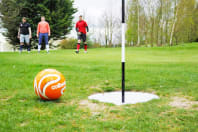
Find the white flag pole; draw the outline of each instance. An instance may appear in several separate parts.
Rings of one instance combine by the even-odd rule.
[[[122,0],[122,61],[121,59],[122,65],[122,103],[125,103],[125,0]]]

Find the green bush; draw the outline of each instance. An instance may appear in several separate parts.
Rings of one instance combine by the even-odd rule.
[[[68,39],[65,39],[61,41],[60,45],[61,49],[75,49],[77,45],[77,40],[72,38]]]
[[[95,43],[91,45],[91,48],[101,48],[102,47],[99,43]]]
[[[59,46],[60,46],[61,49],[76,49],[77,44],[78,40],[73,38],[67,38],[69,39],[65,39],[61,41]],[[87,38],[87,42],[88,48],[99,48],[102,46],[98,43],[95,43],[90,40],[88,36]],[[81,46],[81,48],[84,48],[84,45],[82,41]]]

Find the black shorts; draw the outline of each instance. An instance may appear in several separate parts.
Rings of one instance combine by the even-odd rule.
[[[78,35],[78,40],[83,40],[81,41],[86,42],[86,38],[87,40],[86,35],[87,34],[81,33],[81,35]]]

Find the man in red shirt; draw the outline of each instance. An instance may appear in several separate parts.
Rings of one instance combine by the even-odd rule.
[[[90,31],[89,30],[87,23],[84,21],[82,16],[79,16],[79,20],[76,24],[76,31],[78,34],[78,40],[76,53],[78,54],[79,52],[81,40],[83,41],[84,45],[85,53],[87,53],[87,46],[86,37],[86,33]]]

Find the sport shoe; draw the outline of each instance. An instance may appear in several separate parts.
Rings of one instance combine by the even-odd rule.
[[[89,52],[85,51],[83,52],[86,54]]]
[[[76,54],[80,54],[79,53],[78,49],[77,51],[75,51]]]

